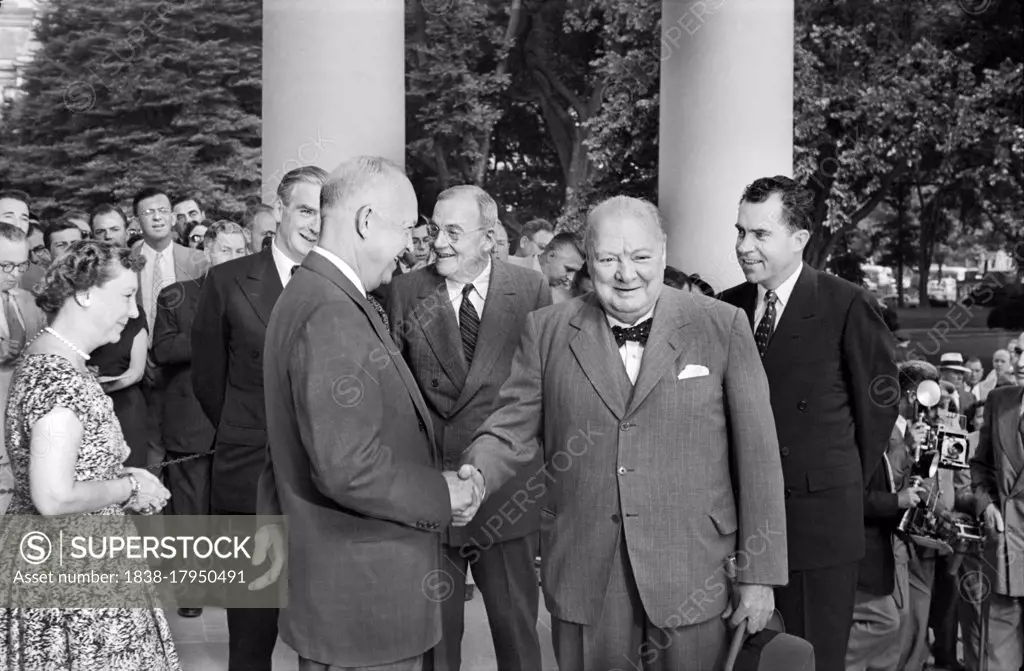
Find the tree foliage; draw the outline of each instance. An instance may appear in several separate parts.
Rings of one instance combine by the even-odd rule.
[[[794,173],[815,191],[815,228],[806,260],[848,275],[868,252],[903,259],[911,230],[916,258],[903,260],[926,269],[936,251],[954,253],[980,235],[987,241],[1020,241],[1024,211],[1024,47],[1022,3],[1005,0],[803,0],[796,5]],[[558,220],[562,228],[577,229],[592,202],[618,193],[657,199],[661,2],[657,0],[406,0],[408,170],[426,208],[443,188],[462,183],[480,184],[498,199],[504,222],[515,224],[537,216]],[[222,212],[236,212],[259,185],[260,7],[246,0],[113,0],[107,3],[50,0],[37,32],[42,48],[26,74],[26,95],[7,112],[0,134],[0,181],[24,186],[50,210],[124,199],[144,182],[156,181],[174,190],[200,193]],[[890,226],[894,188],[905,205],[902,233],[866,235],[873,226]],[[852,237],[873,239],[875,245],[851,244]]]
[[[36,208],[45,217],[70,208],[87,208],[102,202],[123,202],[144,184],[158,184],[176,193],[201,194],[210,214],[241,212],[245,197],[258,190],[260,169],[261,15],[259,5],[245,0],[222,0],[216,3],[196,0],[114,0],[102,3],[84,3],[73,0],[52,0],[44,5],[36,32],[41,47],[25,73],[24,94],[7,112],[0,133],[0,182],[18,185],[36,197]]]

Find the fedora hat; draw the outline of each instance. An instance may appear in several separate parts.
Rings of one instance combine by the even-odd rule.
[[[814,671],[815,667],[814,647],[807,641],[799,637],[787,634],[781,617],[776,610],[764,629],[752,635],[746,633],[746,620],[736,629],[725,667],[725,671]]]
[[[966,374],[970,374],[971,370],[966,367],[962,354],[955,352],[941,354],[939,368],[957,371]]]

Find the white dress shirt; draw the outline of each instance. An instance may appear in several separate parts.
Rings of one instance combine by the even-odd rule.
[[[620,356],[625,368],[631,383],[635,384],[637,379],[640,368],[645,347],[639,343],[634,341],[627,341],[619,349]],[[614,318],[610,314],[606,313],[606,318],[610,327],[618,326],[624,328],[629,328],[644,321],[653,317],[653,308],[633,324],[626,324]]]
[[[365,298],[367,293],[359,277],[349,264],[333,253],[316,245],[312,251],[318,253],[334,265],[352,282],[363,297]]]
[[[488,291],[491,271],[491,262],[488,258],[487,264],[482,272],[472,281],[473,289],[469,295],[469,299],[476,311],[478,317],[482,319]],[[449,278],[445,278],[446,288],[459,325],[459,315],[462,304],[463,296],[462,292],[467,283],[458,282]]]
[[[293,269],[301,264],[293,262],[279,247],[276,238],[271,245],[272,257],[282,285],[282,287],[286,286],[292,275]]]
[[[148,336],[151,343],[159,294],[162,290],[176,281],[173,254],[173,243],[168,244],[160,253],[143,241],[141,248],[141,254],[146,261],[141,274],[141,282],[142,302],[146,315],[148,330]]]
[[[795,271],[774,290],[777,298],[776,303],[776,309],[775,322],[772,326],[773,333],[777,326],[785,308],[790,300],[793,290],[803,268],[802,261]],[[765,313],[767,307],[764,300],[767,290],[761,285],[757,285],[757,303],[755,308],[754,321],[754,329],[756,329]]]

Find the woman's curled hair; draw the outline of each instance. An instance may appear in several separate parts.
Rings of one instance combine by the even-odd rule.
[[[106,241],[92,240],[72,242],[65,254],[51,264],[42,280],[34,288],[37,305],[47,314],[54,314],[74,295],[105,284],[114,277],[117,266],[136,272],[142,271],[146,259],[140,255],[134,255],[130,249]]]

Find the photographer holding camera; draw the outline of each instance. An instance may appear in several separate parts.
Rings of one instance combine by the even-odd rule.
[[[927,490],[910,476],[916,447],[925,441],[929,432],[929,425],[915,417],[917,384],[926,379],[938,379],[938,373],[931,364],[915,361],[900,363],[900,388],[899,415],[893,427],[883,459],[866,484],[864,495],[865,535],[865,555],[859,564],[855,606],[846,657],[846,671],[893,670],[900,668],[900,625],[909,610],[908,585],[908,554],[906,546],[897,535],[897,528],[905,510],[918,505]]]

